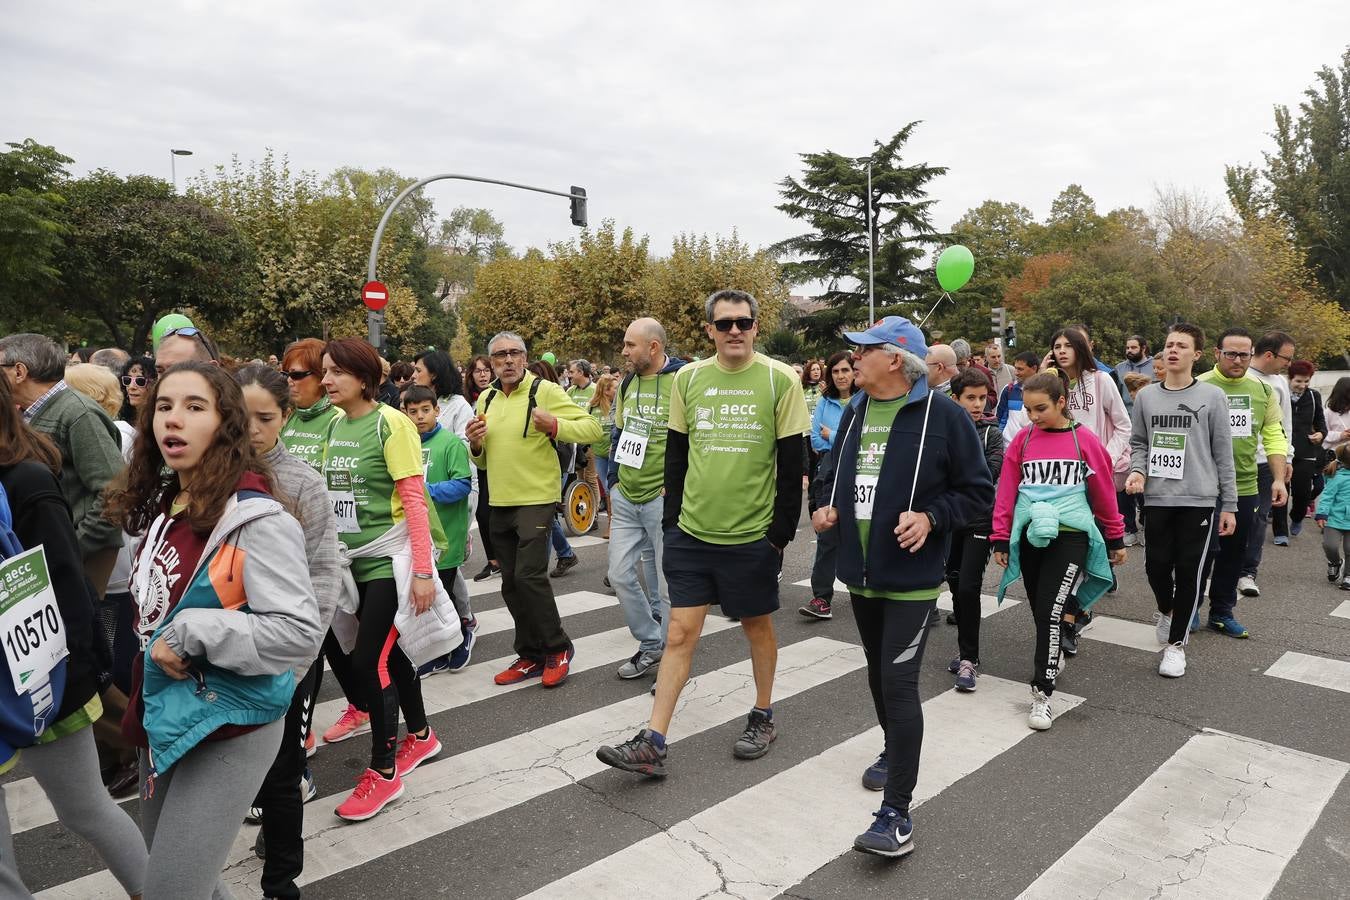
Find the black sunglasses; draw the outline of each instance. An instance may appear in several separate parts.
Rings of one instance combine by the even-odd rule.
[[[144,387],[155,380],[154,376],[136,376],[122,375],[121,380],[122,386],[130,386],[134,385],[138,387]]]
[[[298,381],[311,376],[314,372],[311,370],[297,370],[295,371],[286,371],[282,373],[289,379],[292,381]]]
[[[734,318],[715,320],[711,323],[717,330],[724,333],[728,333],[734,325],[742,332],[747,332],[754,327],[756,319],[749,317],[739,317]]]

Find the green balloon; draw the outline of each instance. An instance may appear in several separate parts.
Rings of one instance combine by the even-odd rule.
[[[939,256],[936,266],[937,279],[942,289],[949,292],[956,291],[969,281],[974,271],[974,257],[970,250],[962,245],[954,245],[945,249]]]
[[[163,337],[168,331],[185,327],[194,327],[194,323],[185,315],[174,313],[161,318],[152,326],[152,348],[157,350],[159,344]]]
[[[557,361],[555,354],[551,351],[546,351],[541,355],[541,360],[555,366]]]

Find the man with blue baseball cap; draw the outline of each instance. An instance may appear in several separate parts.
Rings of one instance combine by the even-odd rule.
[[[922,717],[918,681],[929,619],[936,615],[936,601],[945,577],[950,534],[992,508],[995,490],[971,416],[948,397],[929,390],[926,374],[927,345],[920,330],[905,317],[887,316],[863,332],[846,332],[843,337],[853,344],[856,391],[840,419],[832,452],[822,462],[817,477],[818,496],[825,501],[812,517],[816,532],[839,528],[837,576],[847,587],[867,660],[873,703],[885,736],[885,750],[863,776],[863,786],[886,793],[872,826],[854,840],[856,850],[891,857],[903,856],[913,849],[909,808],[917,779],[922,737]]]

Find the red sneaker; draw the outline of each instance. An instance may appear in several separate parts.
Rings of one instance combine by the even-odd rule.
[[[317,751],[316,741],[316,737],[313,731],[311,729],[306,738],[305,745],[305,752],[307,758],[314,756]]]
[[[510,685],[518,683],[524,680],[542,675],[545,667],[540,663],[522,658],[518,658],[509,668],[494,676],[494,682],[498,685]]]
[[[402,795],[404,788],[403,783],[397,772],[389,779],[372,769],[365,769],[350,797],[335,809],[335,815],[347,821],[363,821],[371,818],[381,812],[386,805]]]
[[[323,735],[324,743],[337,743],[358,734],[370,732],[370,721],[368,713],[360,711],[353,704],[348,704],[346,709],[334,725],[329,728]]]
[[[566,681],[570,670],[570,662],[574,655],[574,650],[571,648],[556,654],[548,654],[542,676],[542,685],[546,688],[557,687]]]
[[[424,739],[418,739],[414,734],[410,733],[400,742],[396,755],[395,767],[399,777],[405,777],[424,761],[437,755],[442,751],[442,746],[433,731],[429,727],[427,735]]]

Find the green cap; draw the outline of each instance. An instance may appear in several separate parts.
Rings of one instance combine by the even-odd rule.
[[[546,351],[541,355],[541,360],[552,366],[556,366],[557,359],[554,353],[550,351]]]
[[[189,327],[195,327],[193,322],[187,316],[177,313],[172,313],[162,317],[153,325],[151,334],[152,340],[152,349],[157,350],[159,343],[167,332],[180,328]]]

